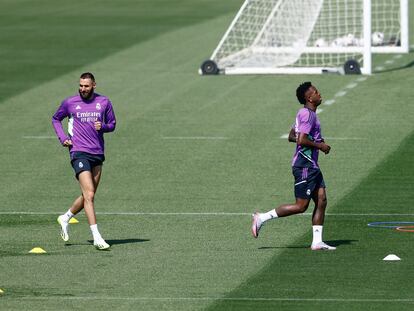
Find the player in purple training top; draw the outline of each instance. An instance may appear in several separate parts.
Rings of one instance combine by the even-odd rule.
[[[80,75],[79,94],[65,99],[52,117],[52,123],[61,145],[69,149],[71,162],[80,186],[82,194],[76,199],[68,211],[64,214],[58,217],[58,222],[61,227],[61,236],[64,241],[69,241],[68,228],[70,219],[84,208],[92,233],[95,247],[101,250],[111,247],[102,237],[98,230],[94,208],[94,199],[97,188],[99,184],[104,160],[104,133],[115,131],[116,120],[112,105],[108,98],[94,92],[96,87],[95,79],[92,73],[87,72]],[[68,118],[68,135],[64,131],[61,122],[64,118]]]
[[[330,152],[330,146],[325,143],[322,137],[320,123],[316,113],[317,107],[321,104],[322,100],[321,96],[317,89],[309,82],[305,82],[298,87],[296,91],[297,98],[304,107],[299,110],[296,116],[296,121],[294,127],[290,132],[288,139],[292,142],[296,142],[296,148],[292,163],[292,171],[295,180],[294,189],[296,200],[295,204],[285,204],[273,209],[266,213],[257,213],[253,214],[252,226],[251,230],[254,237],[257,238],[262,225],[268,220],[305,212],[307,209],[311,200],[315,202],[315,207],[312,218],[313,232],[313,240],[311,246],[311,250],[335,250],[336,248],[323,242],[322,237],[322,231],[327,203],[324,179],[318,164],[318,156],[319,150],[327,154]]]

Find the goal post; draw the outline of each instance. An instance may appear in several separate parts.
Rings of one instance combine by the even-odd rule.
[[[338,72],[371,74],[371,53],[405,53],[409,51],[408,34],[408,0],[245,0],[240,9],[209,59],[202,64],[200,70],[201,74],[284,74],[317,74],[325,72]]]

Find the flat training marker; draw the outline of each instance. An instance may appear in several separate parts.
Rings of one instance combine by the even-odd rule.
[[[37,254],[42,254],[47,252],[43,249],[39,247],[36,247],[34,248],[28,252],[30,253]]]
[[[4,294],[4,292],[1,288],[0,290],[0,294]]]
[[[401,259],[397,256],[394,254],[390,254],[388,255],[382,260],[387,261],[400,261]]]
[[[69,221],[69,224],[76,224],[80,222],[76,219],[76,218],[72,217]]]

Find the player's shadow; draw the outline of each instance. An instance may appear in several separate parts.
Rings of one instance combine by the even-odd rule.
[[[310,245],[308,244],[304,245],[300,245],[280,246],[267,246],[259,247],[258,249],[262,250],[271,249],[306,249],[310,248]],[[336,247],[338,247],[342,245],[351,245],[355,242],[357,242],[360,240],[328,240],[330,241],[325,241],[327,244]]]
[[[331,240],[327,241],[324,241],[329,245],[337,247],[343,245],[351,245],[357,243],[355,242],[359,242],[359,240]]]
[[[149,239],[137,239],[131,238],[133,239],[120,239],[104,240],[110,245],[118,245],[123,244],[140,243],[150,241]],[[88,240],[89,243],[93,244],[93,240]]]
[[[414,66],[414,61],[411,61],[411,62],[405,65],[393,68],[380,70],[376,71],[373,72],[379,74],[390,72],[406,69],[410,68]]]

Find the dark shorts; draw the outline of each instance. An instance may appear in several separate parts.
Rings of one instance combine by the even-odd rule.
[[[82,171],[91,171],[91,173],[94,167],[102,165],[105,160],[105,159],[104,155],[97,155],[91,154],[84,152],[73,152],[71,155],[71,163],[76,175],[76,179]]]
[[[293,167],[292,172],[294,176],[295,182],[294,187],[295,197],[305,199],[311,199],[316,192],[321,188],[325,188],[325,185],[322,173],[319,169],[309,168],[301,168]]]

